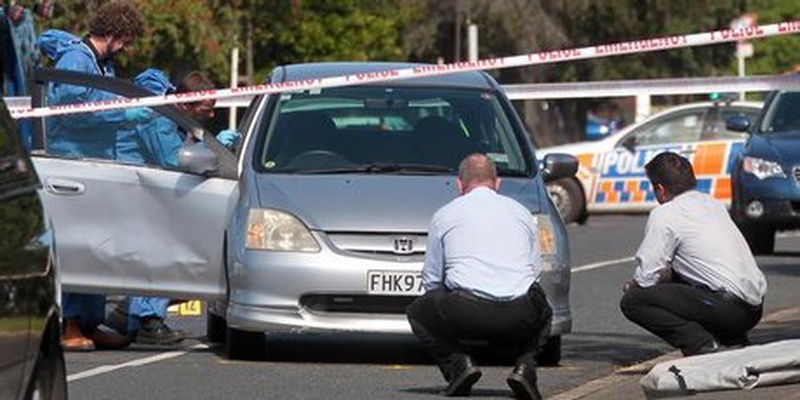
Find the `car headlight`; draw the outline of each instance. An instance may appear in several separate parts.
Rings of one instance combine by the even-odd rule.
[[[249,213],[246,243],[246,249],[294,252],[320,252],[320,247],[307,228],[299,219],[288,213],[271,209],[252,209]]]
[[[534,215],[534,218],[537,223],[538,229],[537,236],[539,243],[540,254],[542,263],[541,268],[543,272],[554,269],[556,262],[557,247],[555,231],[549,217],[545,215]]]
[[[785,178],[786,176],[780,165],[776,162],[753,157],[744,157],[743,164],[743,170],[755,176],[761,180],[772,177],[781,177]]]

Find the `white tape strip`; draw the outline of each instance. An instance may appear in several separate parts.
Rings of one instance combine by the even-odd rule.
[[[244,95],[255,95],[379,82],[419,77],[437,76],[458,72],[526,66],[596,58],[627,54],[633,54],[738,41],[800,32],[800,20],[776,24],[737,29],[727,29],[687,35],[678,35],[568,49],[541,52],[531,54],[438,65],[421,65],[410,68],[346,75],[326,78],[281,82],[229,89],[209,90],[196,92],[138,98],[121,98],[116,100],[52,106],[26,110],[12,113],[13,118],[26,118],[101,111],[132,107],[142,107],[234,97]]]
[[[633,80],[532,84],[522,84],[504,85],[503,88],[510,100],[555,99],[601,97],[620,97],[625,96],[648,95],[701,94],[720,92],[756,92],[776,90],[800,90],[800,74],[790,74],[788,75],[771,75],[740,77],[721,77]]]

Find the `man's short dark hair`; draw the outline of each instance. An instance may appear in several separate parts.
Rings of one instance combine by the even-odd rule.
[[[144,24],[139,12],[131,2],[122,0],[114,0],[106,3],[100,6],[89,25],[89,31],[90,35],[100,37],[111,36],[118,39],[134,40],[142,35],[144,31]]]
[[[691,163],[685,158],[675,153],[669,152],[659,154],[646,164],[645,169],[648,177],[652,185],[661,184],[671,195],[676,196],[689,190],[692,190],[696,188],[697,183]]]
[[[180,81],[176,85],[176,92],[179,93],[192,92],[206,90],[210,90],[215,88],[214,84],[206,74],[200,71],[191,71],[180,77]]]

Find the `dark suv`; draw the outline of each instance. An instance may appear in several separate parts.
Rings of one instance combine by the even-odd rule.
[[[64,359],[60,341],[60,309],[56,302],[56,281],[52,248],[53,238],[37,191],[40,186],[32,165],[21,145],[21,136],[16,123],[11,118],[4,102],[0,100],[0,399],[65,399],[67,390]]]
[[[736,157],[732,178],[733,197],[731,211],[738,225],[755,254],[768,254],[773,252],[776,231],[796,229],[800,228],[800,92],[778,91],[769,94],[758,118],[752,126],[745,117],[732,117],[727,122],[728,129],[751,133],[743,149]]]

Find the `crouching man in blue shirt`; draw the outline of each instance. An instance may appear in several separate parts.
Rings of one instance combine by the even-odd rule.
[[[481,340],[515,345],[520,349],[517,364],[506,380],[518,399],[540,399],[535,371],[536,356],[547,338],[552,317],[552,311],[538,282],[541,271],[536,223],[529,210],[514,200],[497,193],[500,183],[494,163],[483,154],[471,154],[461,161],[457,183],[461,195],[437,211],[429,224],[426,254],[422,277],[426,293],[408,306],[407,313],[412,330],[428,349],[448,384],[444,394],[448,396],[467,396],[481,375],[481,371],[459,345],[460,340]]]

